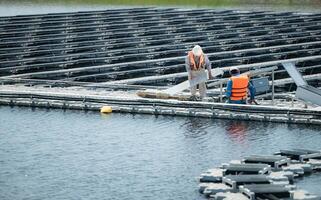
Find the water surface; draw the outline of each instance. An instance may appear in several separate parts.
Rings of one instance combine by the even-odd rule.
[[[147,115],[118,114],[104,115],[94,112],[72,111],[20,108],[0,107],[0,199],[119,199],[202,199],[197,190],[197,183],[196,178],[201,172],[225,162],[255,153],[262,154],[271,154],[282,148],[312,148],[320,149],[321,134],[317,126],[310,126],[249,122],[236,122],[223,120],[174,117],[158,117]],[[299,182],[299,186],[320,195],[319,184],[321,180],[321,174],[316,174],[305,178]]]

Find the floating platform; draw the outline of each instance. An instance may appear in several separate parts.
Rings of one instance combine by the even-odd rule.
[[[199,190],[203,194],[216,200],[225,199],[235,199],[262,200],[260,199],[271,200],[285,199],[290,200],[320,200],[321,197],[316,195],[311,194],[306,191],[298,189],[293,184],[293,180],[299,176],[305,177],[304,175],[313,173],[320,168],[315,168],[309,163],[311,159],[313,161],[321,162],[321,158],[314,159],[306,157],[307,158],[298,160],[297,157],[293,157],[293,152],[305,152],[305,154],[312,155],[320,150],[296,149],[289,150],[279,150],[284,154],[281,156],[270,156],[262,155],[250,156],[244,157],[238,164],[234,161],[228,164],[224,164],[220,167],[209,170],[205,173],[201,174],[199,181],[200,181]],[[234,176],[225,172],[229,169],[233,169],[237,172]],[[249,172],[256,172],[253,174],[242,174],[242,172],[246,173]],[[267,163],[265,164],[255,164],[257,163]]]
[[[226,170],[222,173],[224,173],[224,175],[237,175],[241,174],[243,175],[248,174],[246,175],[255,174],[265,174],[269,173],[270,169],[270,166],[265,164],[244,164],[246,163],[237,164],[231,163],[226,166],[224,166],[222,167]]]
[[[242,193],[249,197],[249,199],[253,200],[258,199],[281,199],[288,198],[291,196],[290,191],[290,189],[285,186],[276,185],[268,184],[256,185],[258,184],[247,185],[241,186],[240,191]]]
[[[262,155],[252,155],[250,156],[246,156],[242,161],[245,163],[262,163],[267,164],[277,169],[281,167],[281,166],[288,165],[290,161],[290,159],[284,156],[280,156]]]
[[[198,9],[164,8],[134,8],[132,9],[118,9],[98,11],[0,17],[0,104],[7,105],[71,109],[98,110],[105,105],[111,106],[114,112],[142,113],[146,114],[184,116],[290,123],[321,124],[321,107],[296,98],[295,91],[297,87],[281,63],[294,63],[306,82],[315,88],[320,88],[321,70],[321,13],[313,13]],[[137,94],[147,94],[146,90],[164,91],[187,80],[184,62],[188,51],[196,44],[201,45],[211,61],[213,69],[220,68],[224,73],[222,77],[208,82],[208,97],[205,102],[190,101],[188,89],[175,95],[172,100],[158,96],[148,99]],[[239,67],[242,73],[255,72],[252,78],[267,77],[271,88],[263,94],[257,94],[257,102],[262,105],[229,105],[224,102],[223,89],[228,78],[228,69],[233,66]]]
[[[223,176],[222,182],[231,187],[235,193],[239,188],[240,185],[253,184],[270,184],[270,182],[267,176],[265,175],[228,175],[224,177]]]
[[[290,158],[294,160],[299,160],[311,158],[321,158],[321,153],[320,151],[316,151],[301,149],[296,149],[294,150],[279,150],[281,151],[274,154],[278,155],[285,156]]]

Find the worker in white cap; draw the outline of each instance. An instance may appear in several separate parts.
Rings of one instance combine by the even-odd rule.
[[[186,69],[188,73],[188,79],[191,80],[195,79],[199,76],[204,76],[204,72],[206,75],[206,70],[208,71],[208,75],[209,79],[213,78],[211,71],[211,64],[207,56],[203,53],[202,49],[199,45],[195,45],[191,52],[189,51],[187,56],[185,62]],[[206,95],[206,86],[205,81],[204,81],[195,86],[190,87],[191,91],[192,97],[196,97],[197,87],[198,86],[200,97],[202,100]]]
[[[240,72],[239,68],[235,67],[231,67],[229,71],[231,76],[227,84],[226,93],[226,97],[228,98],[228,102],[230,103],[239,104],[245,104],[247,103],[248,93],[250,93],[250,103],[254,102],[255,90],[255,89],[251,83],[250,83],[248,75],[241,75]]]

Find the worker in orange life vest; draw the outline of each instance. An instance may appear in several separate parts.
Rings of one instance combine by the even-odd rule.
[[[250,102],[254,101],[255,93],[255,89],[251,83],[250,84],[249,77],[246,75],[240,75],[240,70],[236,67],[231,67],[230,70],[231,77],[227,84],[226,95],[227,98],[229,103],[242,104],[246,104],[247,102],[248,93],[250,93]]]
[[[191,52],[190,50],[185,60],[186,71],[188,72],[188,79],[191,80],[203,75],[206,74],[205,68],[208,72],[209,79],[213,78],[211,71],[211,64],[207,56],[203,53],[202,49],[199,45],[195,45]],[[200,98],[203,99],[206,95],[206,86],[205,81],[198,84],[199,94],[200,92]],[[191,88],[191,95],[195,97],[197,90],[197,85],[192,87]]]

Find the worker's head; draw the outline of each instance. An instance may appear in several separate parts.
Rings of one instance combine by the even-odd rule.
[[[240,71],[238,67],[231,67],[229,70],[230,75],[236,75],[240,74]]]
[[[203,53],[202,49],[199,45],[195,45],[193,49],[192,48],[193,55],[198,57],[202,55]]]

